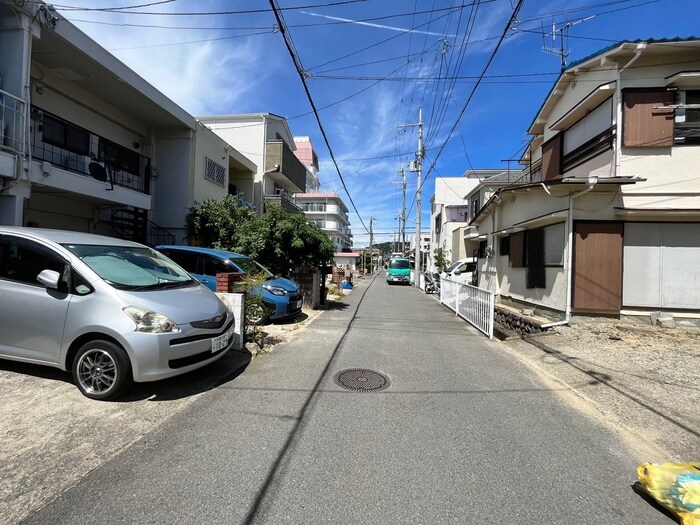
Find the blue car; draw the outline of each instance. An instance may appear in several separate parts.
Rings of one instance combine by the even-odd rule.
[[[216,274],[236,272],[244,275],[264,275],[265,281],[251,290],[250,294],[262,296],[263,308],[248,308],[246,314],[248,321],[253,324],[263,324],[268,320],[275,321],[293,318],[301,312],[302,298],[298,285],[289,279],[274,276],[270,271],[249,257],[238,253],[221,250],[191,246],[173,245],[159,245],[156,249],[178,264],[212,291],[216,291]]]

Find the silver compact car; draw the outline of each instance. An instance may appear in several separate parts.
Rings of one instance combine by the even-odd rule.
[[[70,371],[79,390],[90,399],[109,400],[124,392],[131,382],[153,381],[185,373],[206,365],[222,357],[228,350],[234,339],[234,319],[232,313],[215,294],[158,251],[137,243],[99,235],[56,230],[0,226],[0,358],[51,366]]]

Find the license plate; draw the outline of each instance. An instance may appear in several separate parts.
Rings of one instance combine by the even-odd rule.
[[[292,309],[296,309],[301,307],[301,300],[297,300],[295,301],[291,301],[290,304],[290,308]]]
[[[227,333],[212,339],[212,354],[226,347],[228,344],[231,335]]]

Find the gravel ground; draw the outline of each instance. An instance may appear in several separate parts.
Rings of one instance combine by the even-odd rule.
[[[627,433],[629,439],[636,442],[640,450],[658,460],[687,461],[700,459],[700,329],[683,327],[671,328],[654,327],[637,322],[595,318],[574,318],[570,326],[560,326],[550,332],[523,339],[517,338],[503,342],[504,347],[539,371],[570,388],[580,398],[592,404],[599,415]]]

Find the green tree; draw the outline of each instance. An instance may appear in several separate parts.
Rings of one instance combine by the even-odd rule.
[[[275,205],[268,205],[266,212],[257,221],[249,221],[240,225],[237,250],[250,256],[269,268],[273,273],[284,274],[297,267],[317,267],[331,262],[336,247],[326,233],[308,222],[303,214],[290,213]]]
[[[240,196],[228,195],[220,200],[209,200],[202,203],[195,203],[186,217],[186,233],[189,243],[209,247],[226,250],[232,250],[238,243],[238,236],[240,225],[256,219],[258,214],[252,209],[244,205]]]
[[[285,212],[280,206],[268,205],[266,213],[259,217],[255,211],[243,205],[241,200],[236,196],[228,196],[218,201],[211,200],[191,207],[186,219],[186,231],[189,242],[193,244],[238,252],[250,256],[277,274],[287,274],[290,270],[304,266],[309,267],[317,267],[331,262],[336,247],[328,236],[316,226],[309,224],[303,214]]]
[[[444,249],[440,247],[435,248],[433,255],[434,255],[434,263],[437,268],[441,270],[447,267],[448,263]]]

